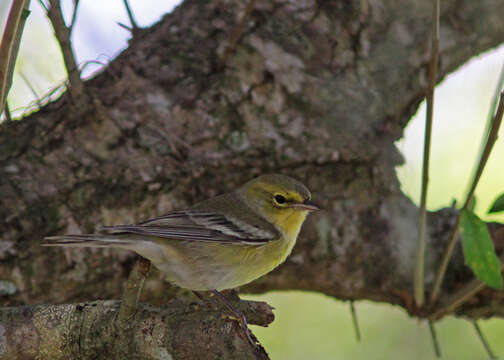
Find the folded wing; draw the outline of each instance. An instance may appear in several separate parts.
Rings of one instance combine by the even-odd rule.
[[[135,225],[129,225],[107,226],[100,229],[102,233],[113,235],[132,234],[177,240],[182,240],[236,244],[263,245],[279,237],[278,234],[270,229],[265,230],[235,218],[228,217],[224,215],[206,211],[196,210],[186,210],[173,212],[163,216],[147,220]]]

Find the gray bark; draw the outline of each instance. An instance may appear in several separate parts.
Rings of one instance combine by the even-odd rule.
[[[0,308],[0,360],[33,360],[46,359],[57,360],[80,359],[137,359],[148,360],[171,359],[268,359],[267,354],[261,346],[252,346],[236,321],[223,317],[221,311],[202,304],[173,301],[161,307],[141,305],[130,321],[131,327],[124,330],[118,326],[119,301],[95,301],[87,303],[54,305],[35,305],[27,307]],[[274,319],[271,309],[267,304],[259,302],[242,302],[241,307],[251,323],[266,326]]]
[[[243,1],[209,1],[187,1],[153,27],[137,33],[126,50],[99,74],[84,84],[91,100],[86,106],[75,106],[67,94],[20,121],[1,125],[0,132],[0,280],[3,305],[9,306],[48,302],[72,302],[102,298],[118,298],[132,262],[132,254],[116,251],[46,249],[38,246],[44,236],[64,233],[91,232],[99,225],[137,222],[224,192],[262,173],[280,172],[299,178],[313,190],[313,196],[326,210],[310,217],[290,258],[281,267],[242,290],[252,292],[286,289],[301,289],[321,292],[342,299],[367,299],[400,305],[413,315],[428,316],[431,310],[414,308],[412,294],[417,208],[401,191],[393,168],[402,161],[394,144],[424,96],[427,84],[431,3],[418,0],[386,1],[258,1],[235,48],[224,65],[219,61],[246,5]],[[447,0],[442,2],[439,80],[465,62],[470,57],[504,42],[504,2],[497,0]],[[448,209],[429,215],[425,281],[429,290],[456,211]],[[457,314],[473,317],[502,315],[502,293],[486,289],[468,304],[457,310]],[[449,267],[439,304],[473,278],[458,249]],[[153,275],[148,280],[143,299],[157,305],[178,294]]]

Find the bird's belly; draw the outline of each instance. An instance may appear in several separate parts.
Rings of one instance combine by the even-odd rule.
[[[167,280],[178,286],[198,291],[212,290],[221,290],[239,287],[252,281],[271,271],[284,261],[291,251],[295,241],[286,241],[278,240],[261,246],[220,244],[220,243],[173,242],[170,247],[163,247],[163,256],[159,256],[153,263],[165,275]]]

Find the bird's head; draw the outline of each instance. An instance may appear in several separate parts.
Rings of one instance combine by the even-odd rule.
[[[308,213],[321,209],[311,199],[311,194],[307,187],[300,182],[287,176],[278,174],[271,174],[258,177],[248,182],[241,187],[239,191],[246,201],[256,212],[275,225],[284,232],[288,232],[295,229],[299,230]]]

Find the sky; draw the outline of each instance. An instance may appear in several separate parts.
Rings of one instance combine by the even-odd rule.
[[[8,99],[11,110],[15,117],[37,108],[37,101],[62,84],[66,77],[62,60],[57,43],[52,33],[52,29],[45,16],[45,11],[37,0],[32,0],[30,4],[31,13],[25,26],[11,91]],[[77,60],[85,79],[102,66],[89,61],[107,64],[126,47],[130,36],[129,32],[117,24],[119,22],[130,26],[129,19],[122,0],[81,0],[79,6],[76,21],[72,35],[72,41]],[[166,13],[171,11],[180,1],[128,0],[138,26],[148,26],[158,21]],[[62,6],[67,24],[71,19],[73,11],[73,0],[62,0]],[[9,1],[1,0],[0,5],[0,26],[3,28],[9,6]]]
[[[449,75],[435,90],[435,99],[431,154],[430,189],[428,195],[429,209],[434,210],[451,205],[454,199],[461,203],[469,185],[469,180],[476,162],[492,99],[496,91],[500,74],[504,66],[504,45],[475,57],[455,72]],[[396,144],[406,159],[404,165],[398,168],[397,172],[402,184],[403,191],[418,203],[420,195],[422,155],[426,107],[424,102],[410,121],[401,140]],[[503,139],[504,130],[501,126],[500,136],[495,145],[476,192],[477,199],[476,208],[477,213],[489,220],[504,220],[502,215],[487,216],[486,212],[498,193],[504,192],[504,143]]]

